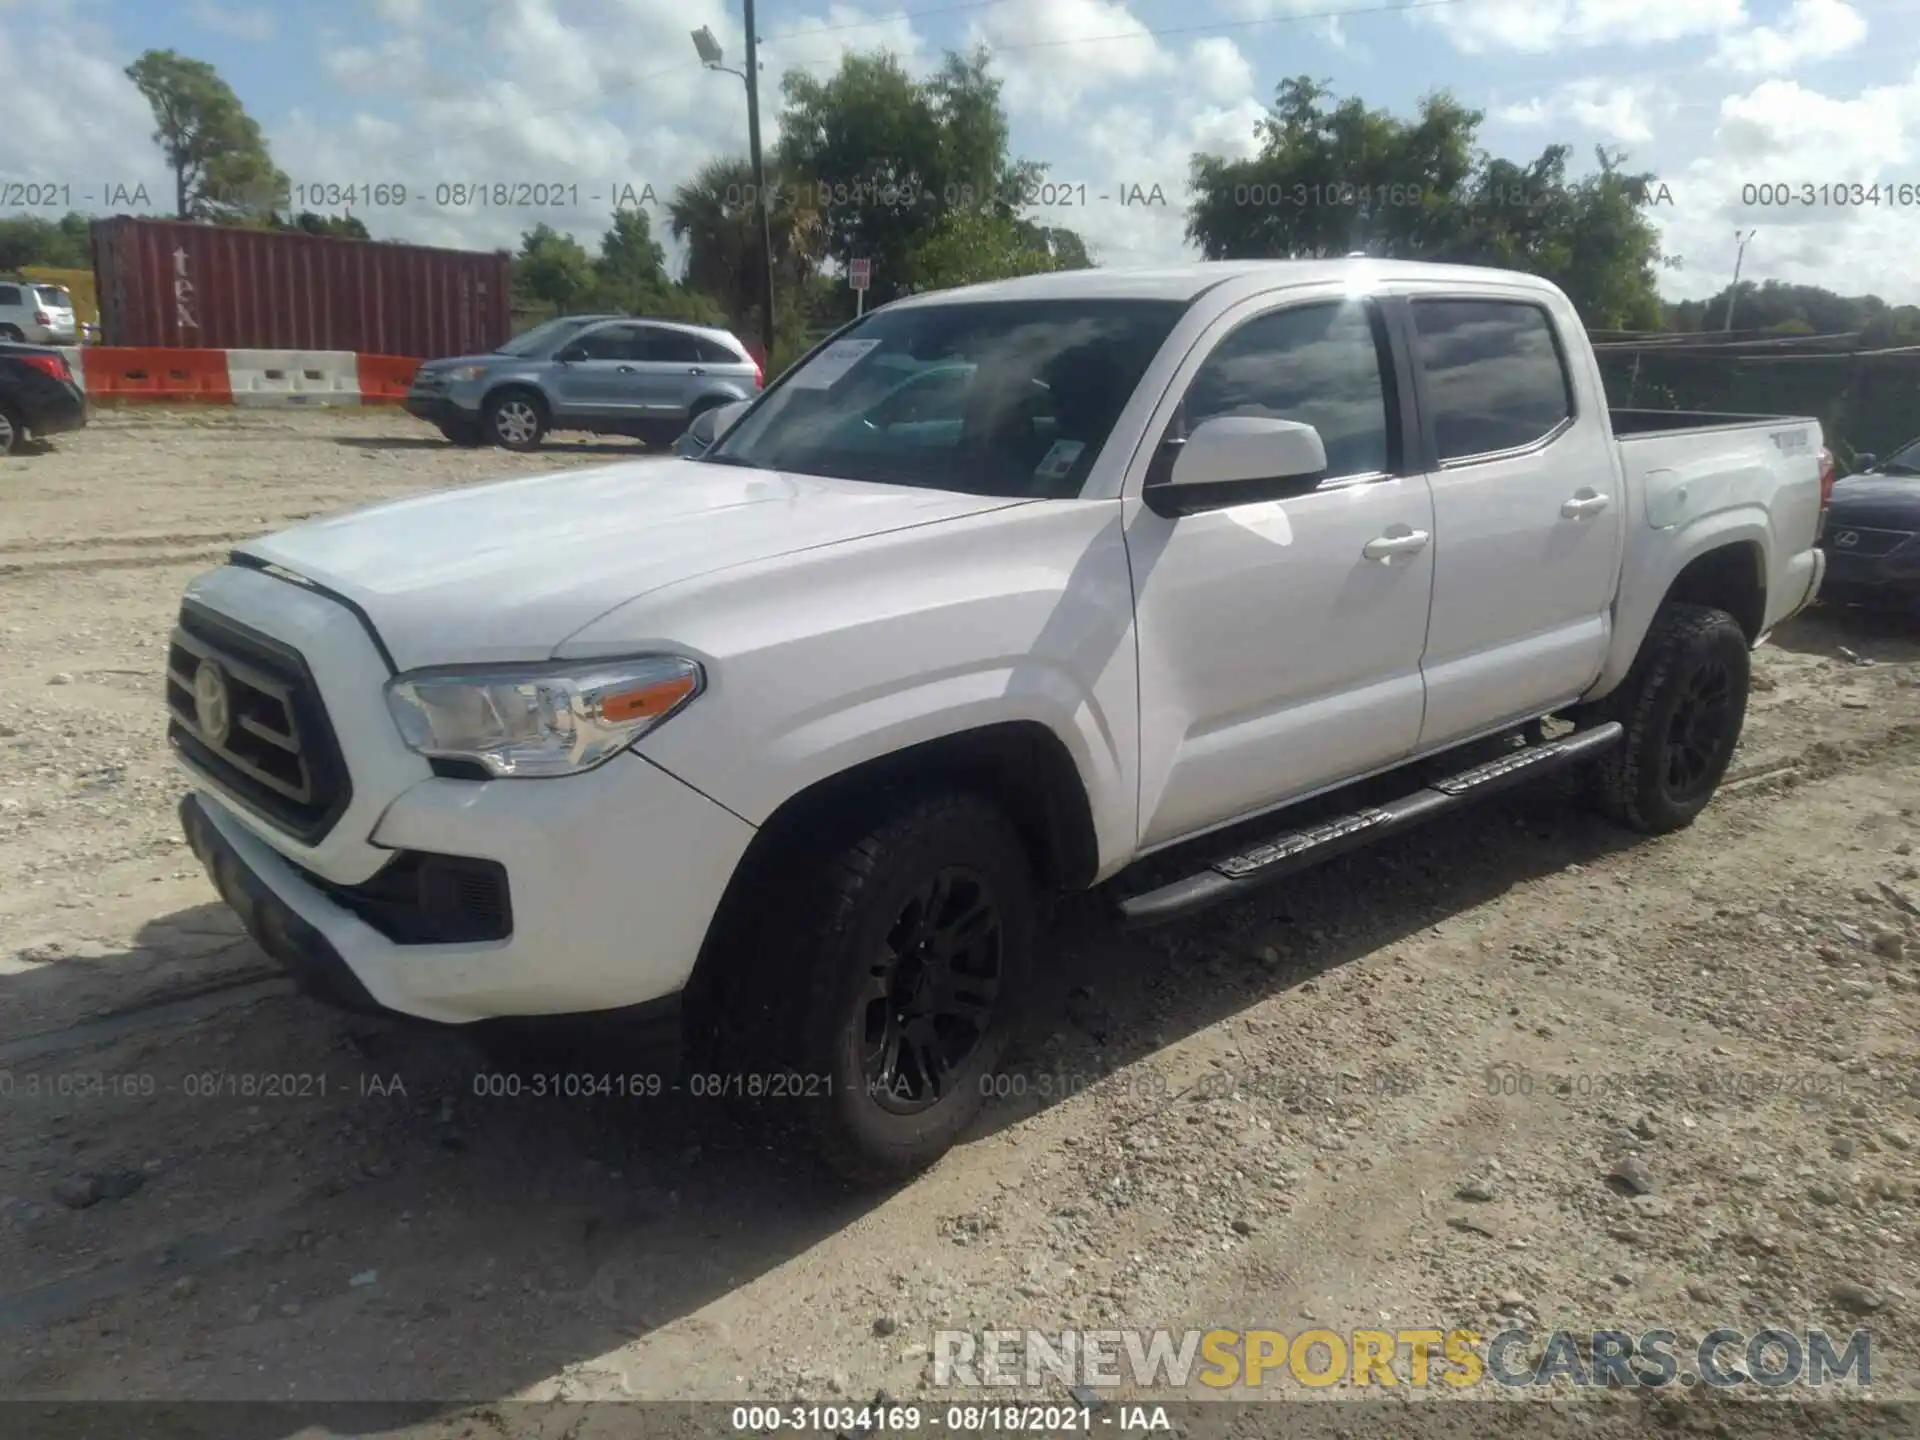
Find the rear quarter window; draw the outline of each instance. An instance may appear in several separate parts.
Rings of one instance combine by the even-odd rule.
[[[1413,302],[1417,350],[1440,461],[1460,462],[1526,448],[1549,439],[1570,421],[1574,413],[1572,384],[1549,317],[1542,307],[1522,301],[1444,299]]]

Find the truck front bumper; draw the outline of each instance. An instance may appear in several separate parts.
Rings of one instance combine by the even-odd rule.
[[[312,995],[343,1008],[455,1025],[504,1018],[601,1014],[668,1002],[685,988],[722,895],[753,833],[752,826],[631,753],[582,776],[539,781],[426,779],[397,798],[380,818],[372,843],[397,852],[489,860],[504,869],[510,899],[508,931],[503,938],[426,943],[402,938],[380,909],[351,898],[375,886],[341,887],[290,861],[231,811],[222,799],[204,788],[181,802],[183,832],[220,892],[258,944]]]

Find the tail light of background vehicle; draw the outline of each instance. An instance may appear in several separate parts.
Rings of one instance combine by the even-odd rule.
[[[72,373],[64,356],[57,355],[28,355],[15,357],[30,366],[42,371],[57,380],[72,384]]]
[[[764,388],[764,374],[762,366],[757,359],[754,363],[754,388],[759,389]]]
[[[47,327],[52,324],[51,316],[45,310],[36,310],[34,317],[34,323],[38,326]]]
[[[1816,543],[1824,539],[1831,496],[1836,480],[1836,463],[1834,455],[1830,448],[1823,446],[1819,453],[1820,508],[1815,537]]]

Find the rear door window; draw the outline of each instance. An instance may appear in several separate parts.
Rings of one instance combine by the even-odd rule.
[[[1440,462],[1457,464],[1524,449],[1548,440],[1569,423],[1574,413],[1572,384],[1549,317],[1542,307],[1522,301],[1448,299],[1413,302],[1418,354]]]
[[[741,365],[749,362],[719,341],[699,336],[693,338],[701,363]]]
[[[645,327],[641,327],[642,343],[642,359],[656,363],[698,365],[704,359],[694,337],[684,332]]]
[[[23,304],[21,287],[14,285],[0,285],[0,305],[17,306]]]

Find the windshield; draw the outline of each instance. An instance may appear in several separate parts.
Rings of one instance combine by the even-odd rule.
[[[1885,473],[1920,474],[1920,439],[1916,439],[1897,450],[1873,467]]]
[[[62,309],[73,309],[71,298],[66,289],[56,286],[43,285],[35,287],[42,304]]]
[[[530,356],[539,354],[556,345],[566,336],[601,317],[569,316],[548,320],[515,337],[499,347],[496,353],[512,356]]]
[[[879,312],[850,329],[788,376],[705,457],[705,461],[985,495],[1059,499],[1076,495],[1125,404],[1186,306],[1181,301],[1065,300],[916,306]]]

